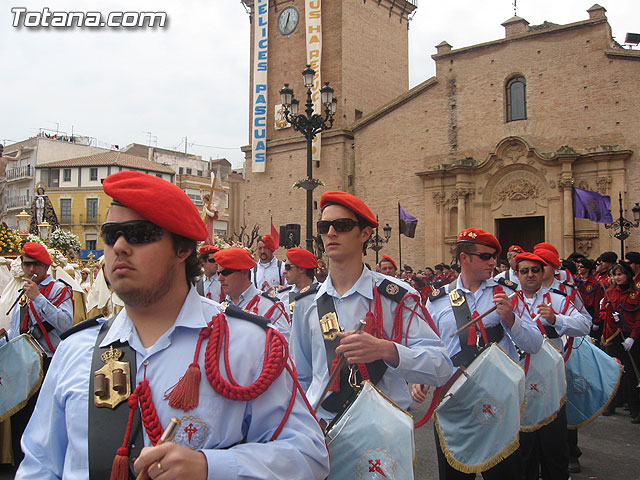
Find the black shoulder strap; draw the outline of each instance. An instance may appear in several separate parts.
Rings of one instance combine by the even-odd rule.
[[[284,285],[284,273],[282,269],[282,262],[281,260],[277,260],[277,267],[279,279],[279,283],[280,285]]]
[[[497,279],[497,283],[512,290],[513,291],[517,290],[518,286],[515,282],[512,281],[501,277]]]
[[[322,402],[321,406],[326,410],[332,413],[342,412],[355,397],[356,392],[349,382],[349,368],[346,364],[340,372],[340,390],[332,393]],[[365,364],[366,369],[372,383],[377,384],[384,374],[387,368],[386,364],[381,359]],[[337,316],[333,298],[326,293],[317,300],[317,309],[319,321],[325,314],[333,314]],[[325,347],[328,371],[331,372],[334,359],[336,358],[335,349],[339,344],[341,338],[337,337],[333,340],[325,339]],[[362,379],[359,369],[356,369],[356,384],[361,383]]]
[[[505,277],[503,277],[507,280],[510,280],[510,268],[506,270]],[[502,278],[501,276],[500,278]]]
[[[432,302],[436,301],[437,300],[446,296],[446,292],[444,287],[439,287],[441,288],[437,288],[430,293],[428,299]]]
[[[273,296],[269,294],[269,291],[264,291],[266,292],[262,292],[260,295],[265,298],[268,299],[274,303],[278,301],[278,300],[277,296]]]
[[[113,317],[102,325],[94,347],[89,381],[88,430],[89,473],[91,480],[100,480],[110,477],[113,461],[118,450],[122,445],[127,425],[130,408],[127,401],[122,402],[113,409],[106,407],[96,407],[94,400],[94,372],[105,366],[100,356],[109,350],[109,347],[100,347],[100,344],[106,335],[115,317]],[[130,438],[130,459],[134,459],[138,457],[143,446],[142,424],[138,408],[135,413]],[[136,364],[136,352],[126,343],[122,343],[118,341],[110,345],[121,350],[123,354],[119,360],[130,363],[130,372],[131,392],[135,390]],[[135,477],[132,460],[130,460],[129,468],[130,477]]]
[[[204,291],[204,276],[198,280],[195,285],[197,293],[201,296],[205,296]]]
[[[449,286],[449,299],[456,323],[457,330],[467,324],[471,319],[472,315],[467,301],[464,292],[455,288],[457,282],[452,282]],[[453,363],[456,367],[461,365],[468,366],[479,353],[476,344],[468,345],[469,339],[469,329],[467,328],[458,334],[461,351],[451,358]]]
[[[558,289],[552,288],[551,287],[550,291],[556,294],[558,294],[566,297],[568,295],[567,292],[564,292]]]
[[[103,318],[103,315],[100,315],[87,319],[75,325],[69,329],[60,334],[60,339],[64,340],[70,336],[78,332],[97,325],[99,324],[98,319]]]
[[[392,300],[397,303],[400,303],[409,290],[387,279],[385,279],[377,287],[380,294]]]
[[[319,283],[313,283],[308,289],[303,292],[298,293],[294,298],[295,302],[296,301],[309,295],[317,293],[318,290],[320,285]]]
[[[255,266],[254,264],[253,270],[252,268],[253,274],[254,285],[257,289],[258,288],[257,283],[257,262]]]
[[[253,314],[246,311],[236,306],[232,305],[227,305],[224,310],[225,315],[244,320],[249,321],[265,329],[270,328],[271,321],[264,317]]]

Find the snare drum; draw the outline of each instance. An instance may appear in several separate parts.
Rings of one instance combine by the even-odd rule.
[[[415,459],[414,424],[412,417],[368,381],[364,381],[354,401],[330,427],[326,435],[331,461],[331,472],[327,480],[381,479],[410,480],[414,478]]]
[[[478,473],[493,467],[517,449],[519,445],[519,434],[521,414],[525,396],[525,377],[523,369],[496,344],[492,344],[480,354],[453,384],[435,411],[434,416],[436,428],[442,450],[449,464],[458,471],[469,473]]]
[[[20,335],[0,347],[0,423],[25,406],[30,397],[36,393],[40,387],[43,377],[43,361],[41,353],[28,335]]]
[[[577,429],[589,423],[599,416],[613,398],[618,388],[623,369],[622,365],[593,344],[590,336],[576,337],[570,356],[566,363],[567,379],[567,421],[569,429]]]
[[[526,405],[524,413],[522,417],[520,431],[525,432],[531,432],[537,430],[553,421],[566,401],[567,386],[564,359],[560,353],[546,337],[539,352],[530,356],[528,371],[525,379]],[[525,363],[524,359],[521,364]]]

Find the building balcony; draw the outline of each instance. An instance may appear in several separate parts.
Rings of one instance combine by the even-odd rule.
[[[11,168],[6,170],[6,181],[9,182],[22,180],[27,179],[32,179],[34,174],[34,169],[29,165],[25,166]]]
[[[60,215],[58,220],[59,220],[60,225],[66,226],[70,226],[75,224],[75,219],[73,215],[64,216]]]
[[[6,203],[6,209],[27,209],[31,207],[32,199],[27,195],[16,196],[7,198]]]

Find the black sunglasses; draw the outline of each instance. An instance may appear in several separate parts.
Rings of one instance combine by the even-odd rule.
[[[36,261],[22,261],[22,266],[27,267],[38,267],[44,265],[42,262]]]
[[[216,263],[215,259],[213,258],[209,258],[205,261],[207,261],[207,263]]]
[[[469,255],[478,256],[481,260],[486,261],[497,258],[497,254],[495,253],[491,253],[485,252],[481,253],[473,252],[464,252]]]
[[[238,271],[239,270],[229,269],[224,269],[220,271],[219,270],[218,274],[224,276],[228,276]]]
[[[328,233],[331,226],[332,226],[336,232],[341,233],[349,232],[359,224],[359,222],[350,218],[339,218],[334,220],[321,220],[317,222],[317,230],[319,234],[324,235]]]
[[[540,273],[540,272],[542,269],[541,267],[535,266],[533,267],[526,267],[519,269],[519,273],[523,275],[527,275],[529,272],[530,271],[535,274]]]
[[[102,225],[101,230],[101,235],[105,244],[109,246],[113,246],[121,235],[122,235],[129,244],[142,244],[155,242],[161,240],[163,233],[163,229],[151,222],[144,220],[136,220],[124,222],[107,222]]]

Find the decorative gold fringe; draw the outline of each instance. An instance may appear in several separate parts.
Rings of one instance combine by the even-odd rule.
[[[483,463],[475,465],[464,464],[455,458],[447,446],[438,421],[437,415],[434,412],[434,422],[439,440],[440,446],[449,464],[455,469],[464,473],[480,473],[494,467],[513,453],[519,448],[519,435],[501,451]]]
[[[618,379],[612,393],[607,401],[596,413],[586,420],[576,425],[567,425],[567,428],[571,430],[576,430],[582,427],[587,425],[599,417],[602,413],[609,405],[614,398],[616,394],[620,384],[623,371],[623,366],[620,364],[618,364],[619,368],[619,372]]]
[[[532,432],[537,430],[549,424],[556,419],[557,416],[562,407],[566,404],[567,397],[566,393],[562,398],[560,402],[560,406],[553,414],[534,425],[530,426],[522,426],[521,424],[520,431],[523,432]]]
[[[0,423],[8,419],[15,413],[22,409],[27,403],[30,398],[37,392],[41,385],[43,380],[43,361],[42,357],[38,352],[38,355],[40,366],[38,378],[34,385],[28,393],[26,399],[15,406],[0,416]],[[28,342],[29,346],[35,350],[37,354],[37,350],[33,346],[31,342]]]
[[[607,339],[604,338],[604,335],[601,336],[601,343],[603,346],[607,346],[611,344],[614,339],[621,333],[619,328],[612,336]]]

